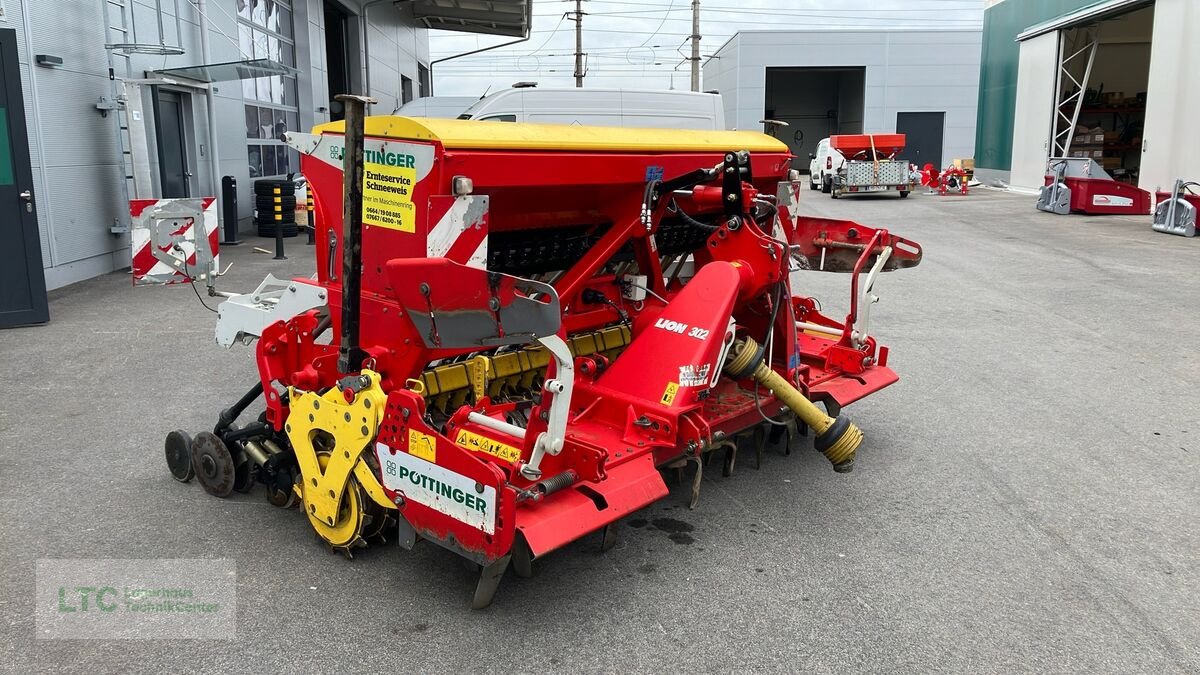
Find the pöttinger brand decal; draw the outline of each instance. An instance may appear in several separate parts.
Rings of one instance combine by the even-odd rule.
[[[406,452],[394,452],[384,443],[376,443],[376,453],[380,465],[383,484],[391,491],[402,493],[405,498],[440,512],[452,518],[490,534],[495,532],[496,489],[492,486],[487,486]]]

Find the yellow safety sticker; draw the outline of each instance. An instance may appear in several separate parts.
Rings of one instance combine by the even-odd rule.
[[[467,449],[480,451],[494,456],[504,461],[512,463],[520,459],[521,455],[521,449],[466,430],[461,430],[455,440],[456,444]]]
[[[415,429],[410,429],[408,436],[408,453],[436,464],[436,442],[432,435],[425,434]]]
[[[367,162],[364,166],[363,204],[362,220],[364,224],[377,226],[409,233],[415,232],[415,208],[412,201],[412,193],[415,188],[416,178],[416,169],[409,166],[391,166]]]
[[[660,402],[664,405],[671,405],[676,397],[679,388],[679,384],[675,382],[669,382],[661,398]]]

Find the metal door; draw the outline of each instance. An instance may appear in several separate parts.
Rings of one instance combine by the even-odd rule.
[[[48,308],[33,190],[33,185],[20,76],[18,67],[15,31],[11,29],[0,29],[0,328],[49,321]]]
[[[897,116],[896,131],[906,135],[906,147],[900,156],[914,164],[921,169],[928,163],[939,169],[945,168],[942,162],[945,112],[899,112]]]
[[[1015,189],[1035,191],[1043,186],[1052,142],[1055,113],[1055,92],[1060,54],[1059,31],[1052,31],[1020,43],[1015,101],[1009,185]]]
[[[186,143],[184,133],[184,112],[182,95],[173,91],[158,89],[155,98],[155,107],[158,153],[162,198],[183,198],[190,197],[190,181],[191,173],[189,169]]]

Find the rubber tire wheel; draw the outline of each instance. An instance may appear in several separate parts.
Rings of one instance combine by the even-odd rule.
[[[908,197],[910,193],[909,191],[900,191],[899,195],[901,199],[908,198]]]
[[[272,188],[261,191],[255,191],[255,199],[270,199],[276,197],[291,198],[295,198],[295,190],[294,186],[281,186],[279,195],[274,193]]]
[[[271,197],[276,196],[274,190],[279,187],[281,196],[295,196],[295,182],[278,179],[274,180],[268,179],[254,181],[254,192],[257,197]]]
[[[819,189],[817,182],[813,181],[810,177],[809,184],[809,189],[815,191]]]
[[[830,194],[832,191],[832,178],[823,178],[821,191],[825,194]]]
[[[258,236],[264,238],[273,239],[275,238],[275,234],[273,226],[268,228],[260,227],[258,231]],[[282,234],[283,239],[296,237],[299,233],[298,229],[290,229],[285,228]]]
[[[255,207],[260,211],[274,212],[274,208],[277,204],[273,198],[258,198],[255,203]],[[297,204],[295,197],[282,197],[278,203],[283,211],[294,211]]]
[[[174,479],[183,483],[189,482],[195,475],[191,457],[190,447],[192,440],[191,436],[182,430],[175,430],[168,434],[164,445],[168,467]]]

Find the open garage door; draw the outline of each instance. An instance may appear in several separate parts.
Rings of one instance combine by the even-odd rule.
[[[1021,43],[1013,142],[1011,185],[1017,189],[1041,186],[1047,157],[1069,156],[1092,159],[1117,180],[1136,184],[1140,180],[1147,107],[1155,6],[1151,0],[1104,0],[1030,28],[1017,37]]]
[[[1020,50],[1012,152],[1011,187],[1021,190],[1036,190],[1043,185],[1054,120],[1055,92],[1059,54],[1059,31],[1052,31],[1021,42]]]
[[[775,135],[786,143],[797,158],[794,168],[807,171],[809,153],[814,153],[820,140],[835,134],[857,134],[863,132],[865,89],[865,67],[832,68],[818,67],[767,67],[766,72],[766,84],[764,118],[786,122],[789,126],[781,128]]]

